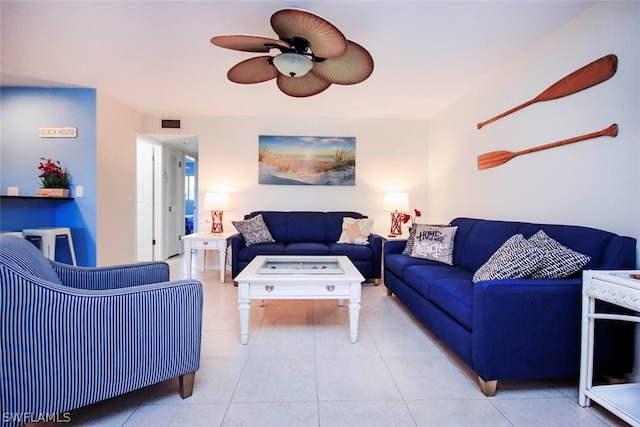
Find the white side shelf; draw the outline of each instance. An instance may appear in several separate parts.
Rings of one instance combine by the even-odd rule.
[[[633,425],[638,425],[640,418],[640,384],[633,383],[628,384],[602,385],[593,387],[585,392],[586,396],[599,403],[601,406],[615,414],[627,422]]]
[[[640,323],[640,280],[631,278],[629,274],[640,274],[640,271],[598,271],[588,270],[583,273],[581,357],[579,393],[579,405],[588,407],[593,400],[620,418],[634,426],[640,426],[640,383],[601,385],[593,386],[594,329],[596,320],[613,320]],[[595,303],[597,299],[636,311],[635,315],[623,315],[611,313],[601,313],[595,311]]]

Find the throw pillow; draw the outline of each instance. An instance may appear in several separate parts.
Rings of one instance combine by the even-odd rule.
[[[528,240],[542,250],[542,258],[538,268],[528,277],[533,278],[562,278],[567,277],[581,270],[588,262],[591,258],[588,256],[570,249],[566,247],[547,235],[542,229],[528,239]]]
[[[453,265],[454,239],[458,226],[444,227],[440,227],[421,224],[417,224],[411,229],[415,229],[414,241],[411,256],[413,257],[427,259]]]
[[[522,234],[516,234],[508,239],[475,273],[473,277],[473,283],[486,280],[513,279],[527,277],[537,268],[541,258],[541,249],[531,242],[524,238]]]
[[[409,234],[409,235],[404,249],[402,254],[410,256],[413,250],[414,242],[415,238],[416,226],[419,224],[414,224],[410,227]]]
[[[237,230],[241,233],[244,238],[246,246],[249,246],[262,243],[276,243],[264,221],[262,214],[260,214],[243,221],[232,221],[232,223]]]
[[[414,242],[415,238],[416,226],[421,224],[414,223],[410,228],[408,238],[404,249],[402,253],[404,255],[411,256],[413,250]],[[434,227],[450,227],[450,224],[424,224]]]
[[[343,217],[342,232],[337,243],[363,245],[369,245],[368,237],[371,233],[374,220],[373,219],[365,218],[357,219],[349,217]]]

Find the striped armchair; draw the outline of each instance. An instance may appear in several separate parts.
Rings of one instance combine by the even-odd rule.
[[[192,395],[195,373],[199,368],[200,358],[203,295],[201,283],[192,279],[169,282],[169,266],[162,262],[155,262],[98,268],[75,267],[48,260],[29,242],[18,237],[0,235],[0,364],[1,368],[0,399],[3,426],[21,425],[33,421],[47,419],[77,408],[178,376],[179,393],[184,399]]]

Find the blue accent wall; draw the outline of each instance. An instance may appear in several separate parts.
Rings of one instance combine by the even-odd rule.
[[[20,196],[34,196],[40,185],[38,166],[42,158],[58,161],[67,169],[71,177],[71,196],[76,198],[71,201],[59,201],[4,199],[0,202],[0,230],[5,231],[19,231],[25,228],[49,226],[71,227],[78,265],[96,266],[96,181],[96,115],[97,95],[94,89],[0,87],[1,127],[2,143],[0,147],[0,193],[6,195],[9,187],[18,187]],[[77,127],[78,138],[39,138],[39,127]],[[84,196],[79,198],[75,196],[78,184],[84,187]]]

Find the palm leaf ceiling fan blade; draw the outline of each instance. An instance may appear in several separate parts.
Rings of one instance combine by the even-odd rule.
[[[324,91],[332,84],[350,85],[362,82],[370,76],[374,67],[373,59],[366,49],[354,42],[347,40],[341,31],[323,18],[304,10],[288,8],[277,11],[271,17],[271,24],[280,39],[245,35],[224,35],[211,38],[210,42],[216,46],[239,51],[267,53],[276,48],[280,53],[274,56],[261,56],[240,62],[230,69],[227,74],[229,80],[236,83],[247,84],[263,82],[277,77],[277,85],[282,92],[293,97],[306,97],[315,95]]]
[[[282,40],[292,40],[295,38],[302,38],[308,41],[314,56],[318,56],[324,58],[334,58],[343,55],[347,49],[347,39],[335,26],[324,19],[311,13],[297,9],[283,9],[273,14],[271,18],[271,25],[274,30]]]
[[[294,78],[281,74],[277,74],[277,85],[280,90],[287,95],[294,97],[306,97],[315,95],[320,93],[327,89],[332,83],[320,79],[311,73],[309,73],[304,76]]]
[[[217,46],[229,49],[250,52],[269,52],[271,48],[278,46],[285,48],[289,48],[289,44],[281,40],[255,36],[241,35],[229,35],[225,36],[217,36],[210,39],[211,43]]]
[[[279,74],[276,68],[270,64],[271,56],[267,55],[253,58],[243,61],[237,64],[228,71],[227,76],[229,80],[236,83],[247,84],[258,83],[270,80],[274,78]]]
[[[373,71],[374,66],[373,59],[366,49],[354,42],[348,40],[348,48],[345,54],[337,58],[326,59],[325,61],[315,63],[311,72],[321,79],[325,80],[332,83],[344,85],[350,85],[359,83],[367,79]]]

